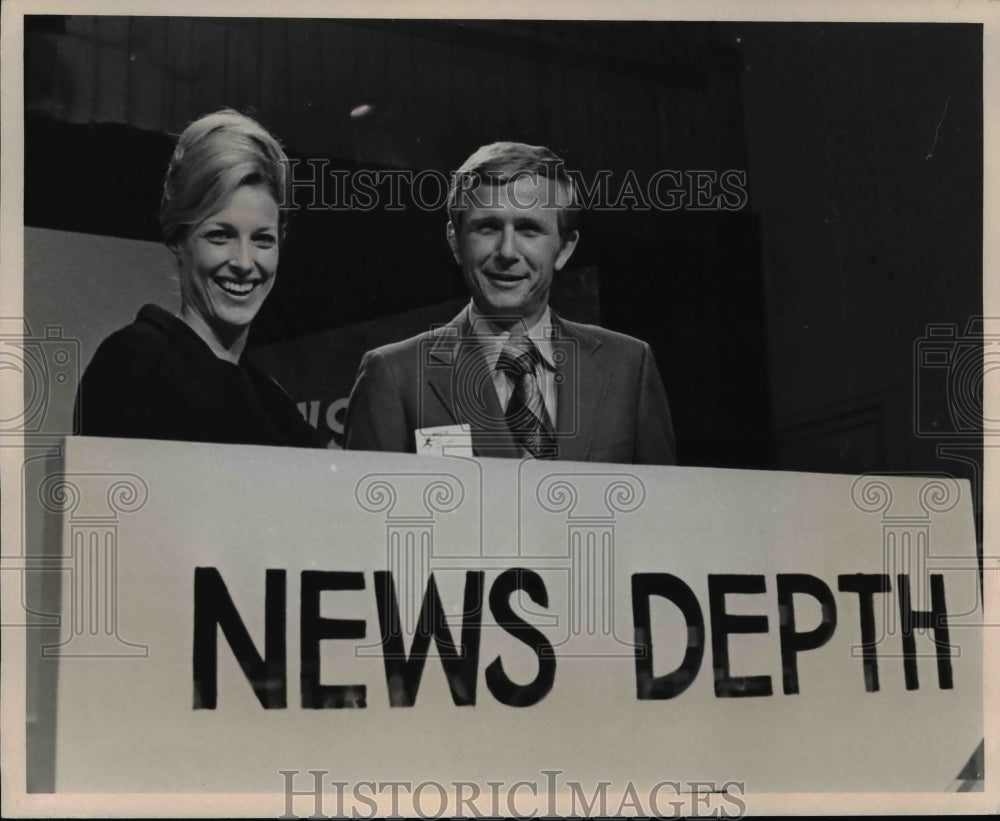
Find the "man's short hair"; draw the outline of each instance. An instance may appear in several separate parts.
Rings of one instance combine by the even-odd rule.
[[[558,223],[560,234],[564,237],[578,229],[580,207],[577,189],[572,179],[567,173],[564,161],[547,147],[507,141],[501,141],[479,147],[452,175],[449,193],[448,215],[456,230],[460,230],[464,209],[469,206],[470,193],[482,185],[504,185],[519,176],[537,175],[556,182],[559,202]]]

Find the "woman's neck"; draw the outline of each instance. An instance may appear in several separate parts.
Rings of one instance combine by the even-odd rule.
[[[246,344],[249,327],[234,328],[231,334],[220,336],[214,328],[210,326],[200,314],[189,307],[182,305],[176,316],[186,323],[208,346],[217,357],[234,363],[238,363]]]

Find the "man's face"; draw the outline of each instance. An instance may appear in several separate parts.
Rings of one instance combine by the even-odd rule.
[[[562,238],[558,228],[557,183],[537,175],[520,175],[508,184],[476,189],[469,197],[470,205],[464,212],[461,227],[457,229],[449,221],[447,233],[448,241],[478,309],[485,315],[499,319],[522,319],[530,328],[545,311],[554,272],[562,269],[574,250],[578,239],[577,231]]]

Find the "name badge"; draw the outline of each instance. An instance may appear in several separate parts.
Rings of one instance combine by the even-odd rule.
[[[473,456],[471,432],[471,424],[464,424],[433,427],[417,429],[415,434],[416,454],[421,455],[429,455]]]

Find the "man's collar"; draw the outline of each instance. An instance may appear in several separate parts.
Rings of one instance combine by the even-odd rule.
[[[504,342],[510,337],[510,331],[502,328],[494,323],[478,309],[474,302],[470,300],[468,316],[472,334],[482,338],[487,344],[487,355],[494,365]],[[536,323],[526,329],[526,334],[536,345],[548,370],[555,370],[552,339],[553,325],[551,309],[546,305],[545,311]]]

